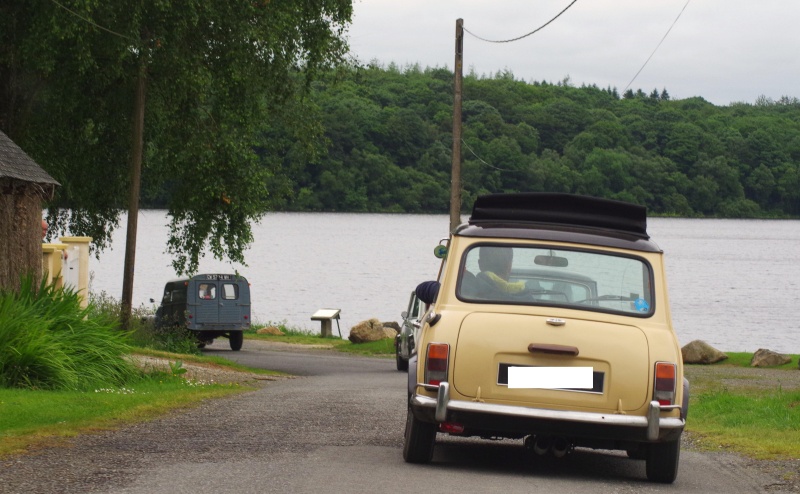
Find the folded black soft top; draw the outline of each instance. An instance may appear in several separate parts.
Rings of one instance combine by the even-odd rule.
[[[619,201],[565,193],[511,193],[507,194],[492,194],[480,196],[476,199],[469,222],[475,224],[490,221],[540,223],[607,229],[628,233],[647,239],[646,222],[646,208],[635,204]]]

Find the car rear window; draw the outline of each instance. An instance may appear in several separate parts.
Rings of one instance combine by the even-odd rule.
[[[627,315],[648,316],[653,313],[652,273],[650,265],[642,258],[598,250],[574,250],[545,246],[513,246],[498,244],[479,244],[467,250],[462,261],[457,290],[458,299],[470,302],[561,306],[583,310],[622,313]]]

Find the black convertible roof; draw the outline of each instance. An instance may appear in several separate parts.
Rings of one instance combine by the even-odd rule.
[[[492,194],[480,196],[475,201],[469,223],[473,225],[478,225],[489,222],[546,224],[609,230],[630,234],[643,239],[649,239],[646,229],[646,207],[625,202],[579,195],[560,193],[511,193],[509,194]]]

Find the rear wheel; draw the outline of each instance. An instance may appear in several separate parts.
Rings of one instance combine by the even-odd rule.
[[[648,480],[655,482],[666,483],[673,483],[677,476],[680,452],[680,439],[674,441],[649,444],[646,459],[646,472]]]
[[[640,444],[627,449],[626,451],[629,458],[637,460],[646,460],[647,456],[647,444]]]
[[[238,351],[242,348],[243,342],[243,333],[240,331],[232,331],[229,336],[230,347],[234,351]]]
[[[403,454],[404,460],[409,463],[427,463],[431,461],[433,454],[436,432],[436,424],[422,422],[415,418],[409,405],[407,412],[407,418],[405,432]]]

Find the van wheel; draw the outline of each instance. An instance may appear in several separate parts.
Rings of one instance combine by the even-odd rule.
[[[646,459],[646,472],[648,480],[661,483],[673,483],[677,476],[680,452],[680,439],[674,441],[649,444]]]
[[[233,351],[238,351],[242,348],[243,342],[243,332],[239,331],[229,333],[229,338],[230,346]]]

